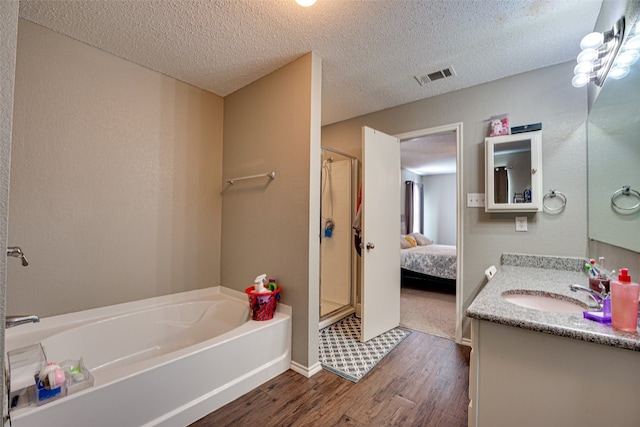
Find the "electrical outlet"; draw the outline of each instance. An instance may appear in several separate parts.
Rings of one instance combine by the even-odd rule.
[[[476,194],[472,193],[468,193],[467,196],[467,207],[475,207],[476,203],[477,203],[476,198]]]
[[[516,231],[521,232],[526,232],[527,230],[527,217],[515,217]]]
[[[468,193],[467,196],[467,207],[484,207],[485,205],[485,194],[483,193]]]

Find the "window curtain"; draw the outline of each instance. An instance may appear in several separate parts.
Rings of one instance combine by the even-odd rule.
[[[412,181],[405,181],[405,190],[406,194],[405,203],[406,234],[417,232],[418,233],[423,233],[424,225],[423,204],[424,206],[423,189],[423,185]]]
[[[506,167],[496,167],[494,170],[494,203],[509,203],[508,180],[508,172]]]

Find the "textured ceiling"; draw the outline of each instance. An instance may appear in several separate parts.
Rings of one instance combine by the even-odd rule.
[[[449,133],[426,136],[403,141],[401,145],[401,165],[403,169],[406,169],[418,175],[427,175],[450,174],[456,173],[456,159],[457,149],[455,132],[447,132]]]
[[[309,51],[315,51],[323,60],[322,123],[326,124],[570,60],[577,56],[580,38],[593,29],[602,1],[598,0],[467,0],[425,1],[397,0],[319,0],[313,7],[301,8],[293,0],[107,1],[100,0],[42,1],[20,0],[20,17],[34,22],[118,56],[220,95],[225,96],[267,74]],[[448,66],[454,67],[455,76],[420,86],[414,78]]]

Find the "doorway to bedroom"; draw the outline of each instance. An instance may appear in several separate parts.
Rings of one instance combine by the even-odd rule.
[[[459,152],[461,148],[462,124],[458,123],[397,135],[401,143],[401,176],[402,180],[401,203],[401,307],[400,326],[458,341],[461,339],[461,292],[460,288],[461,254],[461,221],[459,211],[462,205],[459,199],[461,185]]]

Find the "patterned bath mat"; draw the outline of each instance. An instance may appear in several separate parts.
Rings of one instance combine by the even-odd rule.
[[[399,327],[387,332],[364,343],[359,342],[360,332],[360,319],[352,315],[334,324],[328,326],[320,331],[319,355],[321,364],[323,368],[354,382],[358,382],[365,375],[383,358],[405,338],[410,335],[410,331]]]

